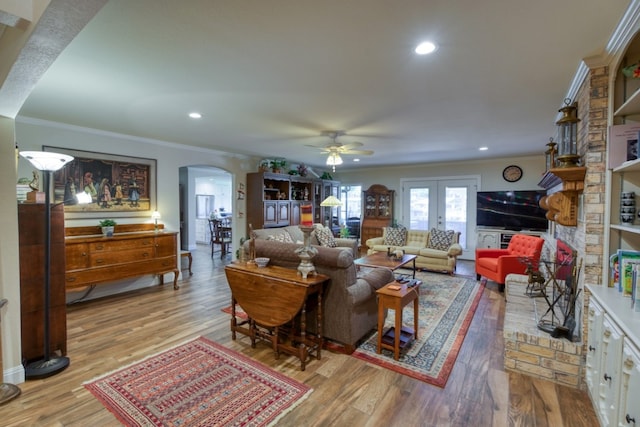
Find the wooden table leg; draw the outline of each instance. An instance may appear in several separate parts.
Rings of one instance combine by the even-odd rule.
[[[417,286],[414,288],[414,292],[416,292],[416,296],[414,300],[414,339],[418,340],[419,318],[419,290]]]
[[[305,297],[304,303],[303,301],[300,320],[301,326],[300,324],[300,329],[301,341],[298,347],[299,357],[301,361],[301,370],[305,372],[306,366],[307,351],[306,344],[306,310],[307,300]]]
[[[321,350],[323,346],[322,323],[322,299],[323,287],[320,287],[318,294],[317,301],[318,299],[317,306],[317,317],[316,315],[317,323],[316,330],[318,331],[317,344],[317,359],[321,361]]]
[[[378,303],[378,327],[377,350],[377,354],[381,354],[382,350],[382,337],[385,318],[384,317],[384,297],[380,297]]]
[[[235,300],[232,295],[231,314],[231,324],[232,340],[236,340],[236,329],[237,325],[236,312],[236,300]]]
[[[402,330],[402,308],[397,306],[402,304],[400,304],[395,304],[395,320],[394,343],[394,359],[399,361],[400,347],[400,337]]]
[[[180,271],[176,269],[175,271],[174,269],[174,275],[173,286],[174,290],[178,290],[179,288],[178,284],[177,283],[179,272]]]

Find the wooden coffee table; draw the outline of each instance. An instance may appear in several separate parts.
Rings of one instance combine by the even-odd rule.
[[[387,268],[394,271],[413,261],[413,273],[412,277],[415,278],[415,271],[416,269],[415,262],[417,255],[404,254],[402,258],[397,259],[392,256],[387,256],[387,254],[382,251],[353,260],[357,266],[372,267],[380,267]]]

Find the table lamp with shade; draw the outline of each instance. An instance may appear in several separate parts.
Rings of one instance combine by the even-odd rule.
[[[55,357],[51,355],[50,338],[51,262],[51,206],[52,178],[53,172],[61,169],[68,163],[73,160],[73,156],[51,152],[24,151],[19,153],[21,157],[27,159],[34,167],[43,172],[43,177],[45,196],[45,205],[44,268],[44,344],[44,354],[42,359],[27,364],[25,371],[25,378],[30,379],[45,378],[56,374],[68,367],[70,360],[66,356]]]

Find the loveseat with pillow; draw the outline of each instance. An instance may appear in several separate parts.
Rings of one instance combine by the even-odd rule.
[[[403,227],[383,227],[383,237],[378,237],[366,240],[368,255],[379,252],[394,251],[398,249],[402,250],[407,254],[417,255],[415,264],[417,268],[429,270],[446,272],[452,275],[455,271],[457,258],[462,252],[462,247],[458,244],[460,233],[452,230],[443,230],[433,229],[429,231],[423,230],[408,230]]]
[[[344,345],[346,352],[350,353],[354,351],[358,343],[367,333],[377,328],[378,311],[376,296],[376,290],[393,281],[394,277],[392,272],[385,268],[374,268],[358,277],[358,271],[354,262],[353,251],[350,247],[315,246],[318,251],[312,260],[317,273],[331,277],[324,289],[322,299],[323,337]],[[270,257],[269,264],[297,270],[301,258],[294,251],[302,245],[295,243],[279,241],[283,228],[254,230],[256,237],[254,244],[256,257]],[[241,248],[248,257],[250,241],[246,241]],[[314,322],[308,322],[307,326],[314,331]],[[335,239],[338,241],[343,240],[357,242],[350,239]],[[293,229],[293,234],[302,239],[302,233],[299,237]],[[309,316],[313,316],[313,311],[308,311]],[[267,239],[271,235],[279,238]]]
[[[316,246],[335,247],[351,251],[354,258],[358,258],[358,247],[357,240],[353,239],[339,238],[335,238],[331,230],[321,224],[313,224],[313,230],[310,235],[310,244]],[[295,225],[278,228],[269,228],[253,230],[255,239],[271,240],[287,243],[295,243],[297,248],[304,243],[304,236],[302,231],[299,226]]]

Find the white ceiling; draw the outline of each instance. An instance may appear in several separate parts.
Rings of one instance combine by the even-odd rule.
[[[326,156],[310,146],[330,143],[320,131],[330,129],[347,131],[338,141],[344,143],[359,141],[376,153],[355,164],[346,155],[344,168],[542,154],[550,137],[555,136],[555,119],[583,58],[602,54],[630,0],[455,0],[233,0],[109,0],[55,61],[29,95],[18,115],[143,137],[264,157],[282,156],[293,162],[322,165]],[[416,44],[428,38],[440,46],[433,55],[418,57],[412,52]],[[190,111],[202,112],[203,118],[196,121],[186,117]],[[489,146],[489,151],[478,152],[479,146]]]

